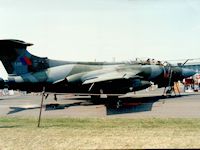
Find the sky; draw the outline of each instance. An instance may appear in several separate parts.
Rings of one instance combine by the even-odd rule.
[[[136,58],[152,58],[160,60],[169,60],[195,58],[200,58],[200,1],[198,0],[109,0],[16,0],[0,0],[0,39],[18,39],[35,44],[27,49],[34,55],[56,59],[74,61],[114,61],[120,61],[133,60]],[[0,77],[6,78],[7,74],[1,63],[0,66]]]

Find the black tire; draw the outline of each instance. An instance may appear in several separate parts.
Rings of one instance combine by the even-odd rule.
[[[123,105],[121,99],[120,101],[118,96],[109,96],[107,97],[108,101],[107,99],[109,106],[113,107],[114,105],[114,108],[118,108],[117,109],[121,107]]]
[[[100,104],[101,102],[101,100],[100,95],[91,95],[91,102],[94,104]]]

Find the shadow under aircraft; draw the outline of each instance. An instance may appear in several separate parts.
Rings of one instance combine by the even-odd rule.
[[[184,97],[192,95],[193,94],[190,94],[186,95],[181,95],[177,97],[176,95],[166,98],[165,96],[161,96],[157,95],[158,96],[139,97],[129,97],[119,98],[121,101],[120,107],[116,107],[115,103],[112,101],[107,100],[109,99],[103,98],[98,101],[94,102],[88,97],[87,97],[64,99],[62,100],[69,100],[73,101],[76,100],[81,100],[81,102],[76,102],[64,104],[60,104],[56,103],[45,104],[45,111],[52,111],[60,109],[66,109],[72,107],[85,106],[104,105],[106,108],[106,115],[115,115],[120,114],[135,113],[147,111],[151,111],[154,103],[159,101],[163,104],[165,103],[165,99],[170,100],[170,99],[174,100],[174,98]],[[30,106],[28,107],[10,107],[11,110],[7,113],[8,115],[16,113],[23,111],[35,109],[39,109],[41,107],[39,106]]]

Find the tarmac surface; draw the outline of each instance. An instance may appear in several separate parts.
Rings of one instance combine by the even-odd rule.
[[[181,118],[200,118],[200,92],[185,93],[181,93],[181,96],[172,96],[167,98],[162,96],[163,89],[157,89],[154,91],[142,91],[134,93],[128,94],[129,98],[120,98],[121,102],[121,105],[118,109],[116,106],[116,102],[111,99],[102,99],[97,105],[91,102],[90,96],[59,95],[57,96],[58,100],[57,102],[53,100],[55,96],[51,95],[44,101],[42,112],[42,117],[112,117],[117,117],[140,118],[150,117]],[[27,94],[29,95],[0,96],[0,116],[15,117],[15,116],[26,117],[38,117],[41,100],[41,95]]]

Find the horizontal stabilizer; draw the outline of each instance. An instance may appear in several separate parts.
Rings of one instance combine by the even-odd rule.
[[[34,45],[31,43],[27,43],[23,41],[19,40],[11,39],[3,39],[5,40],[0,40],[0,49],[6,47],[17,47],[17,48],[30,46]]]

